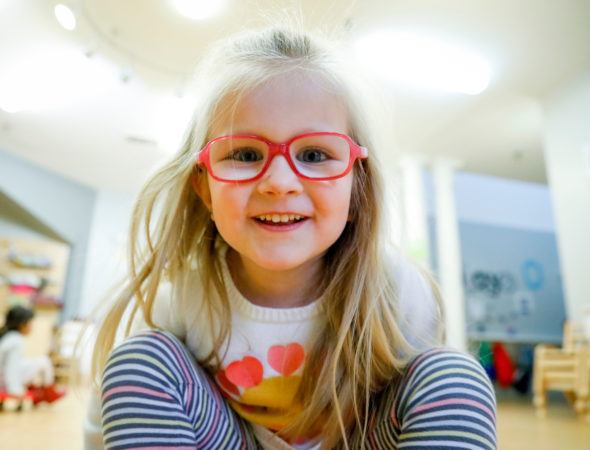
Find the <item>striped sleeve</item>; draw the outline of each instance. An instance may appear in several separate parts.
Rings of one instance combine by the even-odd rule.
[[[496,404],[494,390],[485,372],[479,363],[468,355],[443,349],[435,349],[422,354],[410,364],[402,381],[394,407],[392,420],[398,424],[397,448],[425,449],[444,448],[496,450]]]
[[[102,423],[105,448],[111,450],[152,448],[186,450],[195,448],[195,432],[192,424],[184,409],[182,400],[176,387],[182,377],[177,371],[177,358],[165,343],[140,335],[129,340],[115,350],[110,356],[104,373],[102,385]]]

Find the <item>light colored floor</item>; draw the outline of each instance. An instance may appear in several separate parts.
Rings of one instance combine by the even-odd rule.
[[[0,449],[5,450],[79,450],[83,449],[82,430],[82,425],[85,413],[88,389],[82,389],[76,390],[70,389],[65,398],[51,405],[43,405],[19,412],[11,411],[0,411]]]
[[[498,403],[498,424],[499,448],[503,450],[553,450],[557,449],[578,450],[590,450],[590,423],[577,419],[568,404],[558,396],[551,397],[547,419],[537,419],[528,399],[509,396]],[[85,405],[87,398],[87,390],[83,389],[76,393],[70,392],[66,398],[55,404],[17,413],[9,411],[0,412],[0,449],[5,450],[82,450],[82,423],[85,413]]]
[[[572,408],[558,392],[549,397],[547,417],[542,419],[536,417],[530,398],[511,395],[498,401],[498,433],[499,449],[505,450],[590,450],[590,422],[577,417]]]

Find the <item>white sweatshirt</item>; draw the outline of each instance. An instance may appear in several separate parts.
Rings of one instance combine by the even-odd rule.
[[[250,303],[235,287],[225,261],[226,248],[220,250],[220,258],[232,313],[232,339],[228,342],[224,360],[221,365],[225,370],[232,364],[237,364],[246,356],[257,359],[263,369],[263,376],[257,389],[261,389],[268,377],[270,390],[274,378],[281,375],[273,365],[272,358],[281,350],[297,346],[303,356],[307,350],[306,342],[313,329],[314,318],[319,314],[319,300],[302,307],[285,309],[265,308]],[[171,332],[181,339],[197,359],[203,358],[214,347],[211,337],[216,325],[208,322],[203,307],[203,294],[198,272],[189,277],[192,285],[183,293],[167,284],[162,285],[155,303],[153,313],[154,322],[161,328]],[[436,343],[435,331],[437,310],[430,287],[412,264],[398,256],[391,261],[398,290],[400,321],[400,326],[407,339],[418,348],[428,348]],[[96,450],[102,448],[99,403],[93,398],[85,426],[86,450]],[[232,406],[242,416],[260,428],[272,426],[274,417],[249,416],[241,411],[239,402],[244,390],[241,386],[230,386],[229,396],[233,401]],[[287,375],[294,380],[303,367],[293,367]],[[270,355],[273,350],[276,354],[269,359],[266,355]],[[141,325],[133,328],[137,330],[146,327]],[[259,439],[263,438],[262,431],[257,434]],[[225,388],[222,382],[220,388]]]
[[[25,381],[22,376],[22,363],[24,360],[24,355],[25,343],[23,335],[17,331],[8,331],[0,340],[0,389],[4,390],[11,394],[21,396],[26,392]]]

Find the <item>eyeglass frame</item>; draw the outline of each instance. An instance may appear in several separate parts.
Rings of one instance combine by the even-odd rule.
[[[286,160],[293,172],[300,178],[312,181],[326,181],[341,178],[347,175],[351,170],[357,159],[364,159],[368,158],[368,148],[359,145],[351,138],[345,134],[334,132],[311,132],[297,135],[282,143],[277,143],[261,136],[242,134],[221,136],[208,141],[197,155],[197,164],[205,166],[209,174],[213,179],[223,182],[243,183],[255,181],[259,179],[265,174],[276,155],[282,155]],[[341,174],[328,177],[310,177],[303,174],[298,170],[291,157],[289,150],[291,144],[296,140],[315,136],[336,136],[342,138],[347,141],[350,151],[348,166]],[[254,139],[265,143],[269,149],[266,162],[258,174],[254,177],[238,180],[221,178],[214,174],[209,156],[211,145],[217,142],[230,139]]]

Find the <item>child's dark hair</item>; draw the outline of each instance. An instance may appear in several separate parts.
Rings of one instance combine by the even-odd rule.
[[[0,330],[0,339],[7,333],[10,331],[18,331],[21,326],[31,321],[34,316],[34,312],[30,309],[25,307],[19,306],[14,306],[7,312],[4,326]]]

